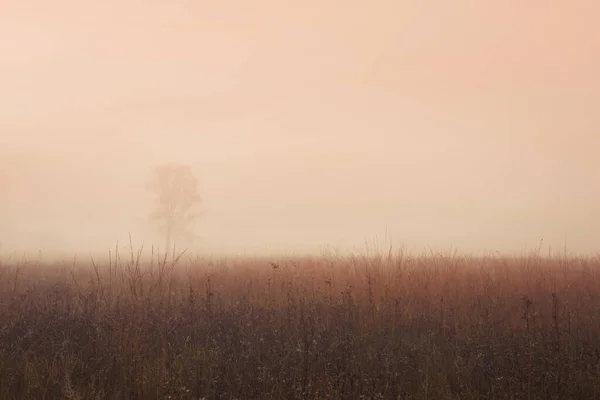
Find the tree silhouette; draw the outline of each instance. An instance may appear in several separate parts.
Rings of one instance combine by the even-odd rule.
[[[155,167],[147,187],[156,197],[154,211],[149,215],[149,219],[160,223],[159,228],[165,235],[166,254],[177,238],[184,238],[189,239],[195,237],[190,227],[195,220],[200,217],[200,213],[194,213],[195,208],[201,203],[201,198],[198,193],[198,181],[189,166],[180,164],[165,164]]]

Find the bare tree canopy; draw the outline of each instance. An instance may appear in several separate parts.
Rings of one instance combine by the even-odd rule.
[[[200,217],[197,208],[201,202],[201,198],[198,193],[199,184],[190,167],[182,164],[165,164],[156,166],[147,187],[156,197],[154,210],[150,215],[150,220],[160,222],[159,228],[165,235],[166,253],[178,238],[190,239],[194,237],[191,227],[192,223]]]

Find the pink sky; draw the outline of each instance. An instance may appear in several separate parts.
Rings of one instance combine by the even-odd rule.
[[[175,160],[193,165],[201,182],[206,217],[198,226],[198,249],[216,251],[270,250],[313,251],[323,244],[349,250],[390,231],[397,244],[478,250],[518,251],[535,247],[542,236],[547,243],[581,252],[598,252],[600,211],[600,112],[600,30],[597,26],[600,4],[596,1],[409,1],[337,2],[329,0],[296,2],[258,1],[40,1],[5,0],[0,9],[0,166],[6,194],[1,201],[0,243],[16,248],[103,249],[131,232],[142,241],[156,238],[139,223],[151,206],[143,187],[152,164]]]

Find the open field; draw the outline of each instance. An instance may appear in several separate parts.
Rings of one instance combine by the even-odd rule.
[[[3,260],[0,269],[0,398],[5,399],[326,399],[486,399],[600,399],[600,259],[567,257],[471,258],[449,255],[408,256],[400,254],[285,260],[250,259],[216,260],[180,258],[177,263],[148,256],[143,263],[136,254],[112,255],[102,262],[41,264],[37,262]]]

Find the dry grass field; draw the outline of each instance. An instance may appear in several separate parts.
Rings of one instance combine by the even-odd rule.
[[[150,256],[143,262],[136,253],[113,254],[104,261],[45,264],[5,259],[0,266],[0,399],[14,399],[589,399],[600,398],[600,259],[534,255],[514,258],[443,255],[410,256],[398,254],[286,259],[193,260],[184,254],[177,262]]]

